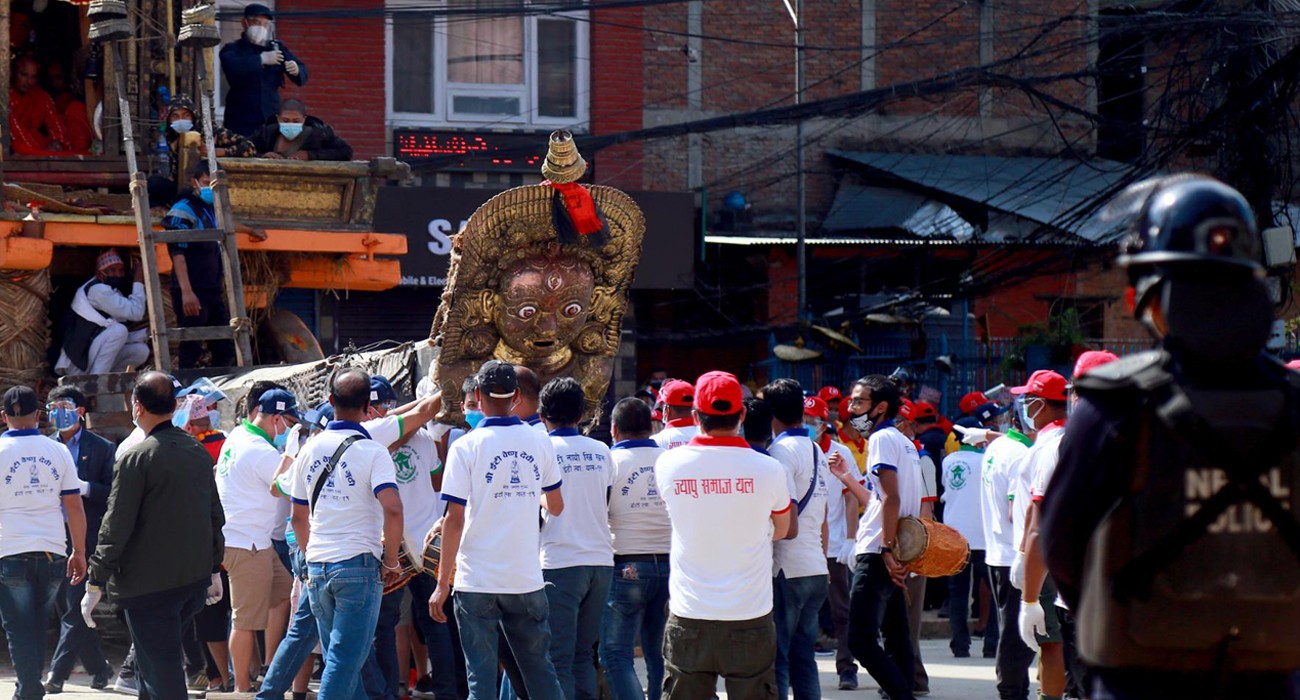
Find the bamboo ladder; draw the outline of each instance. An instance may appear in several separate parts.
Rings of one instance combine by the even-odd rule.
[[[139,171],[129,104],[124,82],[122,54],[119,42],[113,42],[115,83],[122,123],[123,138],[131,180],[130,187],[147,294],[152,344],[156,365],[165,372],[171,368],[169,341],[232,340],[235,346],[237,366],[252,365],[251,344],[251,325],[245,306],[242,273],[238,258],[234,222],[225,174],[218,171],[212,130],[211,87],[206,68],[209,48],[201,48],[196,62],[200,86],[203,134],[214,196],[217,229],[154,231],[152,222],[146,175]],[[169,328],[166,320],[155,245],[176,242],[216,242],[220,245],[227,305],[232,316],[229,325],[180,328]]]

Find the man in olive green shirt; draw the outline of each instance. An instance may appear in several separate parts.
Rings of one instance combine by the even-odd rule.
[[[205,448],[170,421],[176,405],[171,377],[157,371],[141,375],[132,391],[132,417],[147,437],[122,455],[115,467],[115,476],[97,546],[90,563],[89,582],[81,609],[89,626],[94,626],[91,614],[108,583],[124,613],[135,646],[141,697],[178,698],[187,695],[181,637],[182,628],[204,605],[221,599],[220,567],[224,554],[224,517],[214,481],[213,460]]]

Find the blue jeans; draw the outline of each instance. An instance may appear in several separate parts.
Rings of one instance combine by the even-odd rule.
[[[97,632],[86,625],[79,606],[87,585],[85,581],[74,587],[64,580],[60,587],[63,597],[64,611],[60,619],[60,634],[50,666],[50,675],[53,680],[66,681],[70,675],[75,663],[79,660],[84,668],[93,675],[107,675],[111,672]]]
[[[382,591],[379,562],[372,554],[362,554],[340,562],[309,562],[307,591],[312,613],[317,619],[326,666],[317,695],[323,700],[350,700],[355,697],[366,660],[373,652],[373,641]]]
[[[819,700],[821,696],[817,665],[814,650],[819,630],[819,612],[828,595],[829,581],[828,576],[818,575],[786,579],[782,573],[774,581],[774,613],[777,637],[777,654],[775,666],[778,698],[785,698],[787,689],[792,689],[796,700]]]
[[[126,620],[134,646],[140,699],[166,700],[187,697],[187,683],[185,670],[183,633],[187,625],[204,606],[209,579],[205,578],[191,585],[149,594],[122,603]]]
[[[66,558],[62,555],[43,552],[30,552],[0,558],[0,614],[17,677],[15,697],[21,700],[44,698],[44,690],[41,680],[46,644],[45,626],[62,578],[66,571]]]
[[[383,680],[383,685],[386,695],[396,697],[400,681],[399,675],[398,652],[396,646],[396,627],[400,620],[404,589],[399,589],[381,597],[378,619],[373,638],[376,658]]]
[[[458,591],[454,597],[457,623],[467,668],[470,700],[495,700],[497,693],[499,635],[504,633],[523,674],[530,700],[562,700],[563,694],[550,658],[551,636],[549,625],[547,595],[541,590],[523,594],[495,594]]]
[[[414,577],[408,585],[412,596],[414,608],[413,615],[414,622],[424,639],[430,663],[430,672],[435,700],[458,700],[457,678],[459,671],[456,664],[451,625],[435,622],[428,613],[428,603],[436,587],[436,581],[430,574],[424,573]]]
[[[577,566],[542,571],[547,585],[545,589],[550,610],[549,621],[551,632],[550,656],[566,700],[596,700],[597,696],[594,649],[600,635],[602,615],[606,606],[613,572],[613,566]]]
[[[284,694],[290,690],[297,673],[310,656],[320,639],[320,632],[311,608],[309,595],[303,594],[293,615],[288,631],[277,648],[272,661],[265,674],[257,696],[257,700],[282,700]],[[368,657],[362,672],[362,685],[368,698],[383,699],[383,681],[372,651]],[[289,552],[290,568],[295,577],[306,578],[306,564],[302,552],[295,547]]]
[[[616,564],[605,611],[600,641],[600,660],[614,700],[660,700],[664,674],[662,647],[668,598],[669,562],[667,555],[657,555],[655,561],[627,561]],[[634,667],[634,648],[639,631],[647,673],[647,689],[643,691]]]

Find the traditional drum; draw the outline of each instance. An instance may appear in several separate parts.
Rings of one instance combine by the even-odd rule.
[[[928,577],[948,576],[960,572],[967,564],[970,553],[968,543],[958,531],[947,525],[930,520],[908,516],[898,519],[897,540],[894,553],[897,560],[908,567],[911,572]]]
[[[382,594],[387,595],[404,587],[411,579],[422,571],[422,562],[417,563],[410,555],[404,543],[399,545],[398,559],[401,570],[397,579],[392,582],[385,585]]]
[[[430,573],[436,579],[438,575],[441,561],[441,533],[438,533],[426,544],[423,563],[425,571]],[[453,562],[453,577],[455,572]]]

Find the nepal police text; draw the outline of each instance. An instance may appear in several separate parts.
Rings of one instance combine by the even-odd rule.
[[[1242,502],[1228,507],[1207,530],[1214,534],[1245,534],[1270,532],[1273,526],[1254,504]],[[1200,509],[1202,503],[1229,484],[1225,471],[1215,468],[1186,470],[1185,475],[1185,497],[1188,501],[1185,507],[1185,513],[1189,518]],[[1274,468],[1260,476],[1261,483],[1268,489],[1272,496],[1282,502],[1284,507],[1288,507],[1292,489],[1284,481],[1281,468]]]

